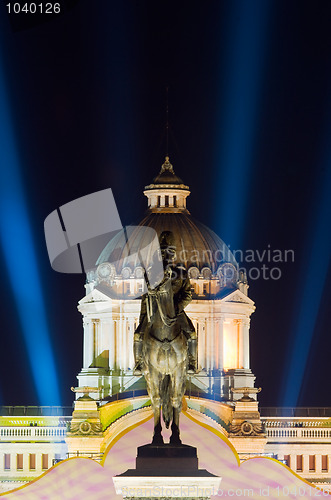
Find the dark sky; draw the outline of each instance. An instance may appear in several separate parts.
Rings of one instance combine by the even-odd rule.
[[[295,345],[309,345],[309,334],[313,335],[304,372],[298,406],[331,406],[328,388],[331,345],[329,313],[330,305],[330,205],[325,193],[331,167],[329,144],[331,139],[330,87],[331,69],[331,2],[250,0],[232,1],[136,1],[82,0],[74,2],[61,2],[61,15],[42,18],[26,14],[23,19],[7,15],[5,1],[0,10],[1,71],[4,75],[23,182],[27,210],[32,231],[63,405],[72,403],[71,387],[82,365],[82,321],[75,304],[84,296],[84,276],[57,274],[50,268],[44,239],[43,226],[45,217],[56,208],[76,198],[108,187],[112,188],[123,225],[136,222],[143,217],[147,205],[142,190],[158,172],[165,156],[165,88],[169,85],[170,157],[176,172],[192,190],[187,205],[193,216],[213,229],[230,247],[262,252],[267,249],[294,250],[295,262],[279,263],[281,279],[251,279],[249,293],[257,308],[251,322],[251,367],[263,389],[259,397],[262,406],[282,405],[287,373],[301,358]],[[0,380],[2,404],[39,404],[5,261],[2,254],[3,267],[1,304],[2,312]],[[244,172],[236,162],[239,154],[246,156],[243,138],[247,137],[247,160]],[[238,220],[237,240],[232,244],[228,228]],[[24,258],[24,238],[17,240],[18,258]],[[313,324],[313,328],[296,326],[299,314],[304,315],[304,325]],[[316,297],[316,317],[310,306]],[[232,106],[234,117],[239,117],[231,129]],[[231,156],[222,161],[227,146]],[[22,287],[30,288],[22,275]],[[257,264],[245,263],[248,270]]]

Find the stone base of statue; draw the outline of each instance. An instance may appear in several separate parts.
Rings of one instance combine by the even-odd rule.
[[[122,474],[113,478],[114,483],[117,494],[122,494],[125,499],[166,499],[170,498],[195,499],[208,499],[213,495],[217,495],[221,479],[204,469],[198,469],[197,449],[191,446],[166,444],[158,446],[150,444],[139,447],[136,460],[136,468],[128,470]]]

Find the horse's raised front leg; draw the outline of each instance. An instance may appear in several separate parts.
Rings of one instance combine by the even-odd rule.
[[[161,431],[162,431],[161,420],[160,415],[161,417],[161,408],[160,399],[157,403],[157,401],[154,401],[153,407],[154,413],[154,433],[153,437],[152,444],[156,445],[160,445],[164,444],[164,443]]]

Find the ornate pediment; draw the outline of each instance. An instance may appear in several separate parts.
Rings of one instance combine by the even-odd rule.
[[[222,300],[223,303],[239,303],[246,304],[250,306],[254,306],[254,302],[252,300],[239,290],[234,290],[225,297]]]
[[[99,290],[95,289],[93,289],[89,294],[79,301],[79,306],[82,306],[88,304],[99,302],[109,302],[109,297],[105,294]]]
[[[99,290],[94,289],[87,295],[81,299],[78,303],[78,310],[83,314],[86,312],[93,312],[98,313],[106,311],[109,309],[111,300],[109,297]]]

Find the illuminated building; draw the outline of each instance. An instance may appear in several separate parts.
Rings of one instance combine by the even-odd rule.
[[[66,456],[67,446],[65,442],[67,427],[71,420],[71,408],[57,407],[39,407],[33,406],[27,407],[13,406],[1,407],[0,426],[0,492],[17,487],[39,476],[49,468],[58,460]]]
[[[232,400],[231,387],[253,387],[255,378],[249,367],[249,334],[250,316],[255,309],[254,303],[247,295],[248,284],[243,273],[238,274],[238,265],[228,248],[216,234],[201,223],[194,221],[186,207],[186,199],[190,192],[188,187],[176,176],[168,158],[151,185],[146,186],[144,193],[148,199],[148,212],[140,224],[155,229],[158,235],[164,230],[171,230],[175,236],[176,246],[176,261],[187,269],[191,281],[193,300],[185,309],[194,324],[199,338],[198,347],[199,373],[191,379],[191,390],[217,394],[224,400]],[[79,303],[79,309],[83,316],[84,332],[84,366],[78,377],[80,386],[102,387],[102,392],[91,396],[103,399],[116,393],[135,389],[140,384],[132,374],[133,362],[133,332],[137,326],[140,310],[140,301],[133,298],[144,285],[143,272],[140,262],[131,257],[118,254],[125,246],[125,234],[121,233],[105,247],[98,261],[99,265],[87,275],[86,295]],[[130,242],[131,253],[137,256],[138,243],[132,238]],[[117,252],[117,268],[107,262]]]
[[[329,487],[331,480],[331,409],[258,409],[254,375],[251,370],[249,349],[250,317],[255,309],[254,303],[248,296],[248,284],[245,274],[239,270],[234,257],[220,238],[203,224],[193,220],[185,205],[190,190],[176,175],[167,158],[158,175],[143,191],[148,200],[148,211],[141,224],[155,229],[158,234],[165,230],[172,230],[176,241],[176,261],[187,269],[191,282],[193,299],[186,309],[195,326],[198,336],[198,357],[199,373],[189,378],[186,398],[187,410],[198,422],[211,424],[230,440],[242,459],[258,455],[272,456],[287,463],[293,470],[308,480]],[[31,412],[39,427],[32,426],[28,416],[16,415],[14,407],[9,418],[3,415],[0,420],[0,480],[26,481],[41,473],[46,454],[49,467],[53,460],[63,459],[69,456],[89,456],[99,461],[110,445],[126,429],[145,420],[151,413],[143,379],[133,375],[133,333],[138,323],[141,302],[136,296],[144,292],[143,270],[135,259],[135,241],[131,241],[132,255],[121,254],[124,245],[122,232],[105,247],[94,268],[88,272],[85,297],[80,301],[78,307],[83,317],[84,334],[83,367],[77,377],[82,392],[86,386],[93,388],[84,395],[76,394],[75,408],[67,434],[63,425],[67,423],[71,412],[63,410],[61,419],[48,416],[38,420]],[[39,468],[30,469],[30,455],[36,455]],[[39,439],[35,440],[31,433],[37,430]],[[115,252],[117,265],[112,264]]]

